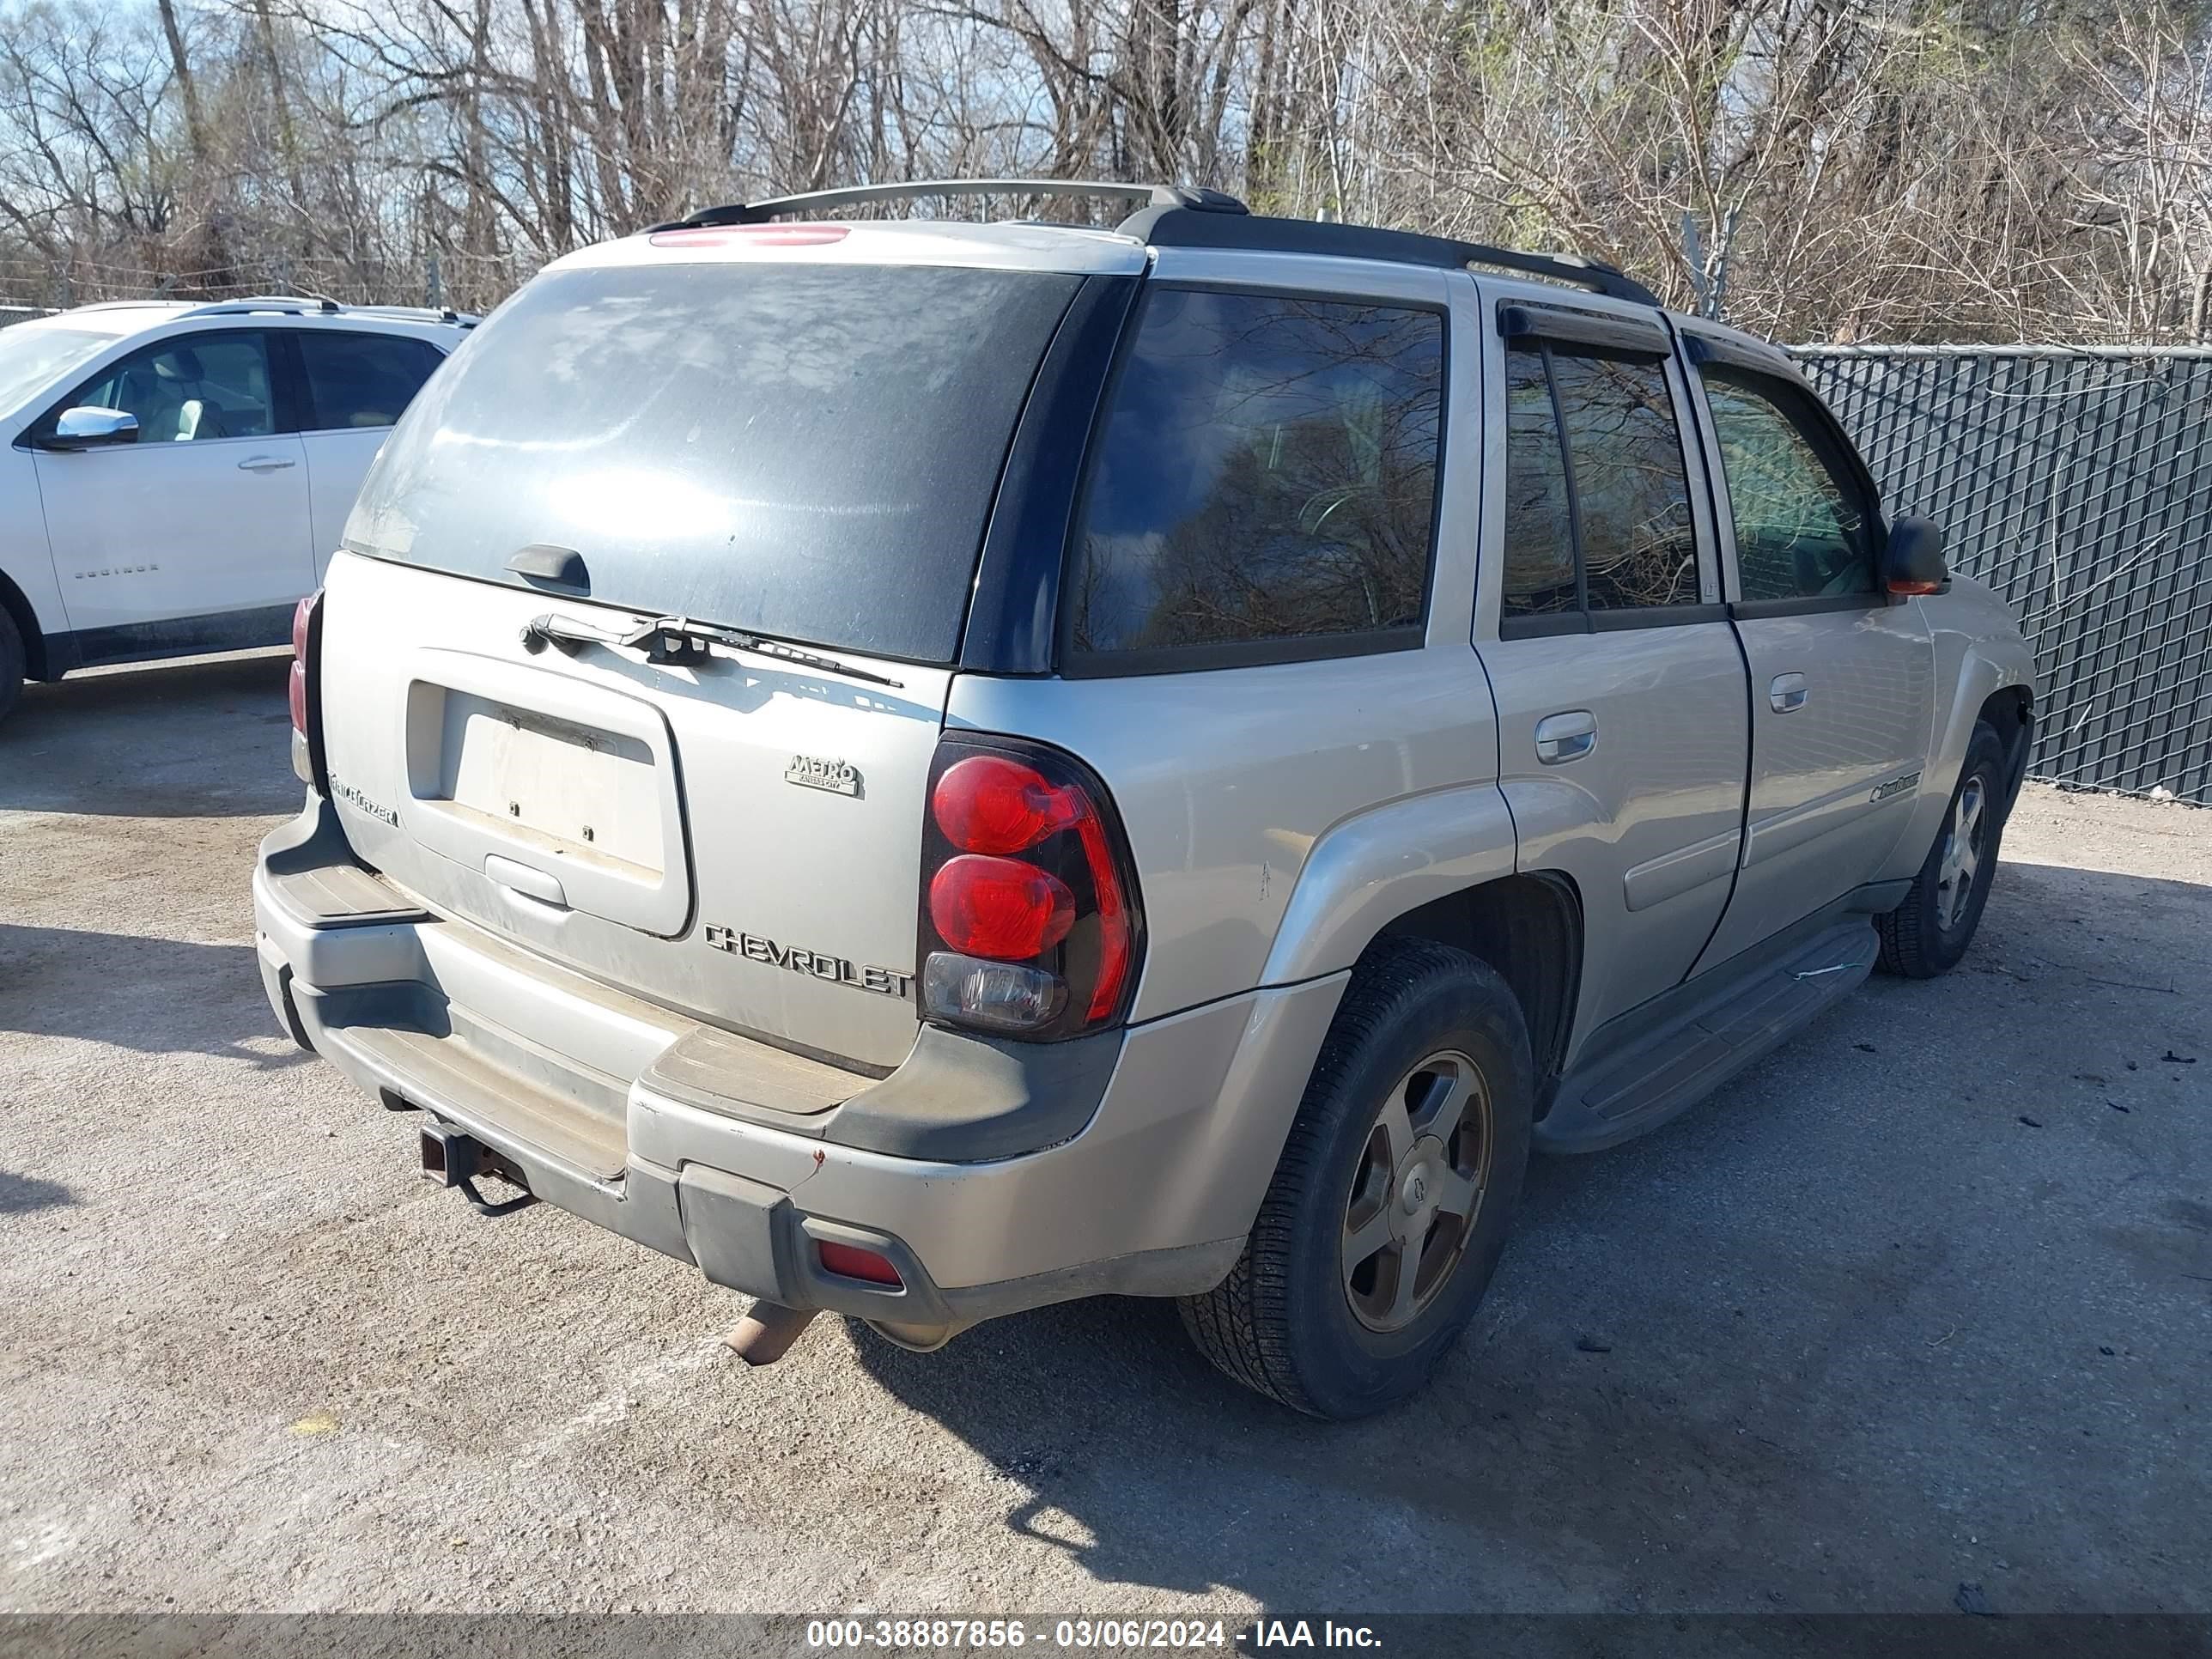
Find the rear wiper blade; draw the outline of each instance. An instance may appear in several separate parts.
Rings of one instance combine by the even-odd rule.
[[[618,641],[623,646],[645,650],[648,661],[661,665],[703,660],[711,644],[720,644],[793,665],[834,673],[894,689],[902,689],[902,682],[853,666],[836,659],[745,631],[679,617],[659,618],[642,623]]]
[[[720,644],[787,663],[902,690],[901,681],[851,665],[836,659],[751,633],[680,617],[663,617],[638,623],[627,631],[607,629],[576,619],[548,613],[530,620],[522,631],[521,643],[533,655],[550,642],[570,656],[586,644],[643,650],[648,662],[665,665],[705,661],[711,644]]]

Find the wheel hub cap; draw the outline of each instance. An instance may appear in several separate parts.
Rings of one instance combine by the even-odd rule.
[[[1416,1243],[1425,1237],[1437,1214],[1437,1201],[1443,1189],[1445,1151],[1442,1141],[1434,1136],[1422,1136],[1401,1164],[1395,1186],[1398,1195],[1397,1213],[1392,1233],[1402,1243]]]

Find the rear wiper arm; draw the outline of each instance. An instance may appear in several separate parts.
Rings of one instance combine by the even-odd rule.
[[[626,636],[622,632],[600,629],[590,623],[548,613],[535,617],[526,624],[520,637],[526,650],[535,655],[550,642],[571,656],[584,645],[597,644],[611,647],[624,644]]]
[[[533,655],[550,642],[570,656],[586,644],[643,650],[648,662],[662,665],[697,663],[708,659],[709,645],[720,644],[788,663],[900,690],[903,682],[852,666],[836,659],[744,631],[684,617],[663,617],[636,624],[628,631],[605,629],[587,623],[548,613],[532,619],[522,630],[521,643]]]
[[[644,649],[648,662],[665,665],[704,660],[710,645],[720,644],[796,665],[828,672],[895,689],[902,689],[902,682],[871,672],[859,669],[840,660],[745,631],[684,617],[661,617],[642,623],[619,641],[625,647]]]

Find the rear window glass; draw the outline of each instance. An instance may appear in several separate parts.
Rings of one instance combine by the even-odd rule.
[[[1424,615],[1436,506],[1443,377],[1443,317],[1405,306],[1159,287],[1151,290],[1120,371],[1088,486],[1073,575],[1072,636],[1076,654],[1127,653],[1133,668],[1144,655],[1227,647],[1226,660],[1318,655],[1419,641]]]
[[[367,481],[343,538],[350,550],[526,586],[507,562],[533,544],[573,549],[583,556],[592,599],[715,622],[785,639],[922,661],[952,660],[988,512],[1012,429],[1040,358],[1080,278],[1056,274],[949,268],[716,263],[582,269],[539,277],[472,335],[411,404]]]

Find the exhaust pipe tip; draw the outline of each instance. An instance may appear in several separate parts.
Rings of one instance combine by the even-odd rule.
[[[952,1325],[921,1325],[868,1319],[866,1323],[871,1330],[888,1342],[908,1352],[917,1353],[933,1353],[945,1346],[962,1328]]]
[[[771,1364],[782,1357],[817,1315],[817,1310],[797,1310],[763,1299],[756,1301],[745,1316],[724,1339],[727,1346],[749,1366],[757,1367]]]

